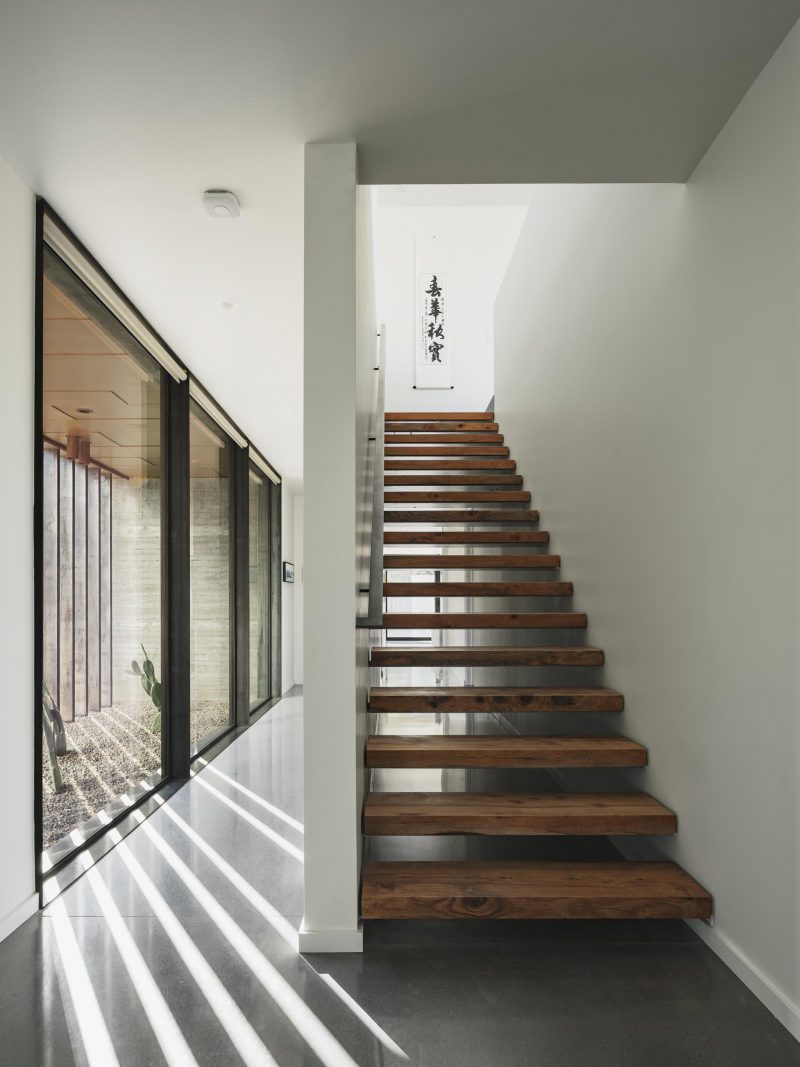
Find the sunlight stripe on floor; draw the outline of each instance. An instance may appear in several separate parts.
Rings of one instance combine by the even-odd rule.
[[[302,823],[260,796],[252,790],[238,782],[206,761],[205,762],[204,770],[214,774],[219,777],[260,806],[289,825],[300,833],[304,833],[304,827]]]
[[[144,823],[142,829],[230,944],[253,973],[305,1042],[327,1067],[359,1067],[344,1048],[286,980],[269,961],[198,878],[151,825]]]
[[[298,950],[298,933],[294,926],[196,831],[168,805],[163,805],[162,810],[166,816],[170,818],[192,842],[220,871],[259,912],[294,952]]]
[[[174,1017],[128,927],[113,899],[109,890],[96,868],[88,869],[86,877],[97,899],[122,960],[158,1043],[169,1067],[198,1067],[197,1061]]]
[[[277,1067],[277,1063],[219,977],[194,943],[128,846],[120,840],[117,850],[178,954],[247,1067]]]
[[[198,775],[192,781],[205,789],[233,810],[243,819],[289,854],[302,863],[304,859],[303,851],[298,848],[234,801],[227,797],[219,790],[205,781]]]
[[[52,924],[84,1050],[89,1067],[119,1067],[119,1062],[90,978],[69,916],[63,901],[59,900],[50,907],[47,920]]]
[[[390,1051],[403,1059],[408,1060],[408,1056],[366,1011],[344,989],[329,973],[318,973],[319,976],[333,991],[372,1034]]]

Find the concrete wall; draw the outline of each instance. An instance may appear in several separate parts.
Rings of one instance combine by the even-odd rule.
[[[116,478],[113,493],[112,554],[114,703],[147,701],[138,678],[129,671],[131,658],[141,661],[140,641],[145,645],[160,678],[160,482],[154,479],[124,481]],[[220,500],[220,480],[191,478],[193,518],[192,557],[192,592],[193,610],[192,699],[200,701],[228,701],[228,694],[229,592],[224,580],[229,566],[229,546],[227,536],[227,496]],[[295,586],[281,582],[282,612],[282,692],[294,686],[294,618]],[[282,557],[290,562],[294,556],[293,495],[284,490],[282,513]]]
[[[798,794],[798,501],[798,395],[800,224],[800,31],[795,28],[753,87],[686,185],[540,187],[496,304],[496,411],[563,563],[563,577],[576,583],[575,607],[589,612],[588,641],[606,649],[605,682],[626,693],[622,731],[649,747],[650,766],[625,781],[646,789],[678,812],[678,837],[652,842],[648,853],[674,857],[714,893],[715,926],[696,929],[783,1021],[800,1037],[800,798]]]
[[[378,191],[376,218],[376,279],[378,320],[387,327],[386,410],[485,410],[493,394],[493,304],[528,209],[525,200],[501,206],[476,195],[474,203],[463,203],[457,186],[449,196],[449,189],[429,196],[423,191],[412,201],[391,189]],[[452,389],[415,389],[415,325],[416,321],[415,262],[416,241],[433,237],[449,250],[448,291],[448,334]],[[513,201],[522,199],[515,186]]]
[[[143,644],[155,666],[157,678],[162,678],[161,655],[161,479],[132,479],[128,482],[115,477],[112,492],[112,671],[114,703],[148,703],[148,698],[142,687],[140,679],[131,672],[131,662],[134,658],[141,665]]]
[[[0,157],[0,365],[3,377],[0,392],[0,439],[6,460],[2,468],[2,495],[7,504],[0,530],[0,584],[6,609],[0,615],[0,672],[3,678],[3,699],[0,705],[0,809],[5,814],[0,824],[0,851],[4,859],[0,875],[0,940],[29,916],[38,907],[34,891],[33,760],[34,729],[33,512],[34,319],[34,195]]]

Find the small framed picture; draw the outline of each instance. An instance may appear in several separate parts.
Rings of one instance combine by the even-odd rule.
[[[294,567],[293,563],[284,561],[282,564],[282,578],[284,583],[294,583]]]

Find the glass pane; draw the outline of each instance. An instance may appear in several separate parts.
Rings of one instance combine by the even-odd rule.
[[[195,749],[202,747],[232,722],[232,638],[231,615],[232,564],[231,500],[232,444],[227,436],[195,402],[190,401],[190,574],[191,578],[190,679],[190,738]]]
[[[270,636],[269,618],[270,594],[269,541],[269,484],[265,476],[251,468],[249,479],[249,608],[250,704],[251,710],[270,696],[269,682]]]
[[[42,776],[44,848],[58,859],[161,778],[160,680],[161,676],[161,368],[49,248],[43,256],[43,637],[43,759]]]

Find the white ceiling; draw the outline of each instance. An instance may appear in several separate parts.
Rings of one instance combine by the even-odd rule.
[[[306,141],[356,139],[360,144],[361,181],[377,183],[684,180],[800,13],[800,0],[313,0],[135,0],[0,0],[0,151],[35,191],[44,194],[256,444],[292,481],[301,477],[302,235],[302,145]],[[206,187],[231,187],[242,199],[241,219],[221,222],[203,215],[199,196]],[[238,310],[224,311],[223,300],[239,301]]]

